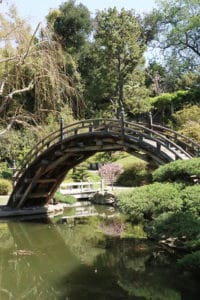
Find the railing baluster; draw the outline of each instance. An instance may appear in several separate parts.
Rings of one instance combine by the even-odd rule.
[[[94,130],[94,125],[92,121],[89,126],[89,132],[93,132]]]
[[[63,133],[64,121],[62,117],[60,120],[60,141],[62,147],[63,137]]]

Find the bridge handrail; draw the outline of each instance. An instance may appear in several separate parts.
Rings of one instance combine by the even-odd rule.
[[[150,139],[153,134],[154,136],[152,139],[152,140],[157,142],[157,143],[166,147],[168,144],[169,147],[170,146],[175,148],[179,150],[184,154],[187,156],[188,156],[188,153],[180,146],[163,135],[155,131],[140,124],[136,124],[132,122],[125,122],[125,125],[131,125],[131,126],[135,125],[135,126],[140,128],[144,130],[144,133],[142,133],[139,131],[137,131],[139,134],[146,138]],[[169,150],[176,156],[178,154],[172,149]],[[126,129],[132,129],[129,127],[125,128],[125,132],[127,131]],[[163,141],[167,142],[167,145],[163,142],[162,140],[165,140]],[[147,132],[151,135],[147,135],[146,133]],[[156,135],[158,138],[157,138],[155,138]],[[161,138],[161,140],[159,139],[157,139],[160,138]]]
[[[167,127],[162,126],[158,124],[152,124],[152,128],[160,129],[162,131],[166,131],[164,132],[169,131],[167,132],[173,133],[174,136],[172,136],[176,141],[176,137],[179,137],[183,139],[179,140],[184,143],[187,147],[188,146],[188,142],[191,143],[191,147],[194,148],[194,146],[198,149],[196,150],[200,149],[200,144],[195,141],[192,139],[188,137],[187,136],[177,132],[174,130]]]
[[[60,141],[61,137],[61,130],[59,129],[48,135],[43,139],[38,142],[25,156],[20,164],[20,168],[18,168],[18,170],[14,175],[15,181],[19,178],[21,173],[30,165],[35,158],[39,156],[41,150],[42,152],[47,149],[52,145]],[[119,123],[119,120],[115,119],[105,119],[100,118],[96,119],[91,119],[83,120],[67,125],[63,127],[62,135],[64,136],[69,133],[74,131],[76,128],[77,132],[81,129],[88,128],[93,122],[97,123],[98,126],[102,125],[106,125],[107,123],[114,122]],[[78,125],[80,125],[81,124],[80,128]],[[85,125],[88,124],[87,126]]]
[[[21,167],[19,171],[15,175],[15,181],[19,178],[23,171],[42,153],[47,149],[53,145],[62,141],[66,137],[68,137],[73,134],[80,134],[80,130],[83,133],[97,130],[97,129],[101,130],[100,126],[104,126],[103,129],[107,128],[109,130],[114,128],[122,132],[122,125],[124,126],[123,130],[124,134],[132,128],[139,134],[145,137],[147,137],[146,133],[148,132],[150,135],[154,136],[153,140],[158,142],[158,143],[162,144],[161,140],[165,140],[165,142],[179,149],[182,153],[189,154],[185,150],[174,142],[169,139],[165,136],[156,131],[138,123],[125,121],[121,124],[119,119],[105,119],[100,118],[96,119],[90,119],[78,121],[74,123],[65,126],[61,129],[59,129],[46,136],[43,140],[39,141],[26,155],[20,165]],[[195,145],[200,150],[200,144],[196,143],[187,137],[172,130],[168,128],[158,125],[153,124],[151,128],[156,128],[172,132],[176,135],[176,141],[180,141],[177,138],[180,137],[181,139],[181,143],[185,143],[185,147],[188,144],[182,140],[191,141],[194,149]],[[172,148],[169,150],[173,152]],[[158,139],[155,138],[157,135]],[[165,146],[167,145],[163,143]]]

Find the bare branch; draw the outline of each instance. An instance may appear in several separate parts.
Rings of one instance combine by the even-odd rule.
[[[10,57],[4,58],[0,60],[0,63],[2,63],[10,61],[16,60],[18,56],[14,56]]]
[[[4,88],[5,84],[5,80],[3,80],[0,84],[0,95],[4,94],[3,93]]]
[[[33,82],[30,82],[28,86],[22,89],[19,89],[11,92],[11,93],[4,97],[4,100],[0,108],[0,113],[2,112],[5,106],[8,102],[10,100],[12,100],[14,95],[23,93],[32,89],[33,89],[34,85]]]
[[[0,133],[0,135],[2,135],[6,133],[7,131],[11,129],[15,121],[15,118],[12,118],[11,122],[7,125],[6,129],[2,130]]]
[[[22,89],[16,90],[12,92],[6,96],[7,98],[12,99],[15,94],[18,94],[23,93],[32,89],[34,85],[33,86],[33,82],[30,82],[28,86]]]
[[[26,51],[23,56],[21,63],[25,63],[24,62],[29,53],[31,45],[36,34],[41,24],[42,23],[38,23],[38,25],[37,25],[35,30],[30,40],[27,48]]]

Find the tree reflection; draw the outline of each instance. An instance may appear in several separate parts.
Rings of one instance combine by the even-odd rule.
[[[45,223],[16,222],[0,223],[0,299],[39,299],[44,300],[48,299],[93,300],[102,300],[106,299],[113,300],[148,300],[152,299],[159,300],[200,299],[200,293],[197,280],[186,274],[180,274],[173,266],[173,261],[168,254],[143,238],[125,238],[108,236],[100,232],[99,219],[91,218],[72,225]]]

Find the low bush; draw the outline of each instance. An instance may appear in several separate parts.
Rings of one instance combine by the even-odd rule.
[[[8,167],[7,163],[5,162],[1,162],[0,165],[0,178],[7,179],[12,179],[12,175],[13,173],[11,169],[9,168]]]
[[[127,167],[124,171],[119,177],[117,181],[117,184],[124,186],[139,186],[143,184],[149,183],[153,180],[151,180],[151,175],[148,170],[147,167],[147,163],[143,161],[137,160],[139,161],[136,161]]]
[[[200,230],[200,221],[194,217],[191,213],[187,212],[181,212],[181,211],[176,213],[172,212],[164,213],[157,217],[151,224],[150,229],[148,232],[149,234],[158,240],[162,238],[163,239],[172,238],[176,238],[180,240],[184,238],[184,242],[182,242],[188,249],[187,244],[191,242],[193,240],[198,238]]]
[[[181,195],[180,196],[183,201],[183,210],[189,212],[191,212],[196,218],[200,217],[200,185],[194,185],[192,186],[188,186],[184,189],[181,191]]]
[[[186,160],[179,160],[172,162],[169,163],[160,167],[156,170],[153,173],[153,181],[164,182],[169,181],[167,182],[181,181],[187,183],[193,183],[193,180],[191,176],[196,175],[196,176],[200,176],[200,158],[192,158],[194,159]]]
[[[180,196],[180,192],[182,185],[166,183],[168,184],[157,183],[153,184],[135,188],[134,190],[127,193],[123,192],[117,196],[117,202],[118,206],[122,212],[128,215],[132,222],[138,222],[146,219],[150,220],[155,217],[162,213],[167,212],[179,212],[182,208],[183,202]]]
[[[8,180],[4,179],[0,179],[0,195],[7,195],[11,192],[12,188],[12,183]]]
[[[58,192],[56,192],[54,196],[55,201],[64,203],[71,204],[75,203],[77,201],[76,198],[70,195],[65,195]]]
[[[200,267],[199,269],[200,263],[200,251],[196,251],[196,252],[188,254],[185,255],[185,256],[178,260],[178,264],[182,269],[186,269],[194,273],[200,274]]]
[[[74,168],[72,173],[71,176],[74,182],[78,182],[87,181],[89,176],[88,171],[87,163],[83,163]]]

